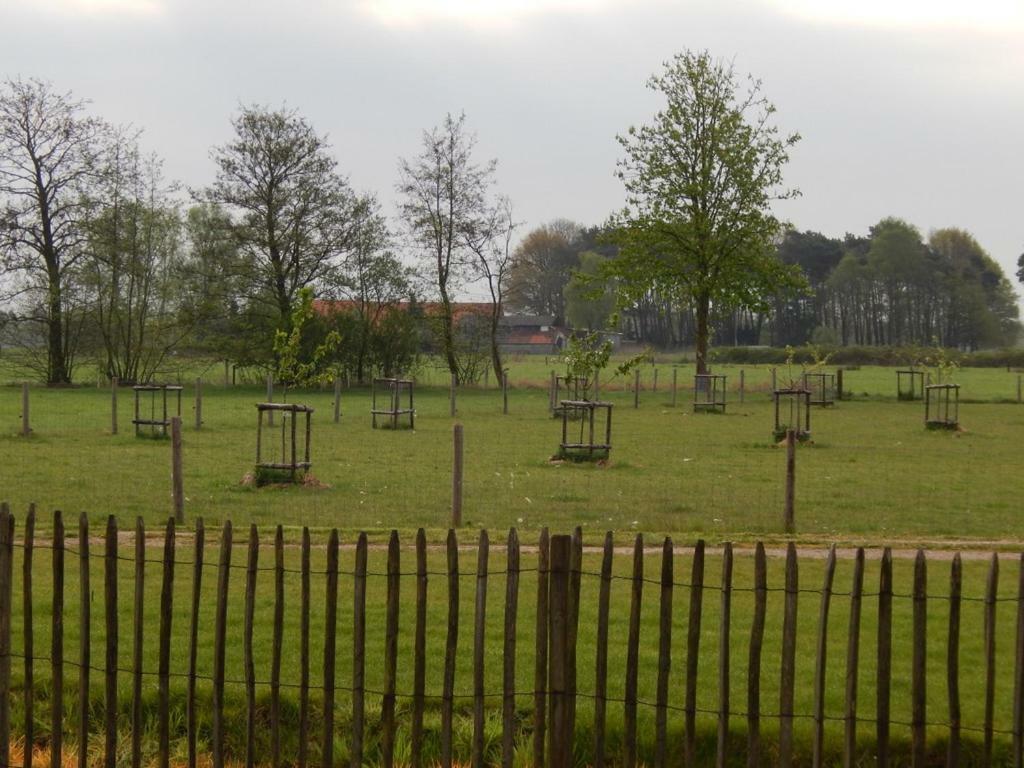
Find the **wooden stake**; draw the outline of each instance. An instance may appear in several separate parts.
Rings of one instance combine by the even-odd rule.
[[[502,380],[503,406],[503,414],[508,416],[508,371],[507,369],[503,371]]]
[[[334,382],[334,392],[333,415],[334,423],[338,423],[341,415],[340,405],[341,389],[341,381],[339,377],[335,377]]]
[[[194,407],[195,415],[195,427],[197,431],[202,428],[202,382],[201,378],[197,378],[195,384],[195,403]]]
[[[796,460],[796,431],[791,428],[786,430],[786,469],[785,492],[785,513],[784,520],[786,533],[791,534],[795,532],[795,486]]]
[[[745,399],[745,372],[742,368],[739,373],[739,397],[740,403],[743,403]]]
[[[453,448],[452,500],[451,519],[451,528],[459,528],[462,524],[463,492],[463,426],[460,422],[453,426]]]
[[[176,416],[171,418],[172,473],[173,516],[176,522],[184,524],[184,498],[183,483],[182,450],[181,419]]]
[[[118,432],[117,392],[118,386],[118,378],[114,376],[111,380],[111,434],[115,436]]]
[[[22,384],[22,436],[28,436],[31,432],[29,410],[29,384],[26,382]]]

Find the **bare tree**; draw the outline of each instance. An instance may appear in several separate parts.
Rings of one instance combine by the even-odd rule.
[[[97,178],[96,160],[108,128],[103,121],[83,115],[85,104],[68,93],[56,93],[50,84],[39,80],[6,80],[0,88],[0,267],[7,276],[5,300],[21,307],[16,317],[42,326],[47,357],[37,366],[49,384],[70,384],[82,317],[74,311],[76,270],[84,252],[91,187]]]
[[[451,297],[466,276],[468,266],[475,259],[466,242],[476,237],[488,215],[487,191],[492,182],[496,161],[491,159],[481,166],[474,164],[472,154],[476,141],[475,136],[466,130],[464,113],[455,118],[449,113],[441,126],[423,133],[421,153],[411,160],[399,159],[400,180],[397,189],[402,196],[400,210],[414,246],[430,265],[431,277],[437,289],[441,305],[441,340],[449,371],[460,381],[467,372],[460,364],[456,344]]]
[[[499,326],[503,311],[503,302],[512,256],[511,241],[518,224],[514,221],[511,200],[502,196],[494,204],[486,217],[479,221],[477,230],[465,233],[465,244],[475,257],[470,271],[486,284],[491,298],[491,307],[489,327],[492,366],[498,381],[502,381],[503,371],[499,340]]]

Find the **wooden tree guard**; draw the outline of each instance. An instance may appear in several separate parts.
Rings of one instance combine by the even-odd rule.
[[[810,404],[814,406],[827,407],[835,404],[836,396],[836,375],[832,373],[816,372],[803,372],[802,377],[802,389],[810,391]]]
[[[776,443],[784,438],[788,429],[794,430],[797,441],[804,441],[810,438],[810,420],[811,392],[804,388],[792,388],[777,389],[773,391],[774,406],[774,421],[773,436]],[[803,410],[803,418],[800,417]]]
[[[558,404],[562,417],[562,436],[559,454],[559,458],[607,459],[610,453],[611,445],[612,403],[607,402],[581,400],[563,400]],[[597,412],[604,413],[604,442],[595,442],[595,433],[600,433],[597,424]],[[579,434],[575,442],[569,439],[569,420],[579,420]]]
[[[142,432],[142,427],[149,427],[151,436],[156,436],[158,432],[161,437],[167,437],[170,421],[168,410],[168,392],[176,394],[176,409],[174,415],[181,417],[181,395],[183,387],[177,385],[157,384],[133,385],[134,397],[134,417],[132,422],[135,427],[135,436],[140,436]],[[140,398],[141,393],[149,393],[150,413],[148,418],[144,418],[141,413]],[[158,392],[161,403],[159,414],[157,410]]]
[[[290,403],[256,403],[258,415],[255,465],[257,469],[288,471],[291,482],[297,482],[299,470],[308,470],[311,466],[310,450],[311,418],[314,408],[305,405]],[[280,425],[280,460],[263,461],[263,434],[264,414],[269,415],[275,411],[284,413]],[[298,461],[299,449],[297,430],[297,422],[299,414],[305,414],[304,440],[301,453],[303,459]],[[268,427],[273,428],[273,424],[268,419]]]
[[[959,384],[940,384],[928,385],[924,388],[925,402],[925,426],[929,429],[956,429],[958,425],[959,393]]]
[[[901,370],[897,370],[897,399],[910,401],[922,399],[924,395],[925,381],[925,372],[912,369],[905,369]]]
[[[398,429],[400,417],[408,416],[408,429],[414,429],[415,420],[413,380],[409,380],[393,378],[375,378],[373,382],[372,403],[372,428],[377,429],[377,416],[386,416],[392,429]],[[378,406],[378,389],[388,394],[386,400]],[[407,394],[408,407],[402,407],[402,403],[405,399],[403,394]]]
[[[555,375],[554,380],[554,389],[552,401],[555,405],[552,412],[555,417],[563,414],[562,402],[566,401],[587,401],[591,382],[587,376],[573,376],[569,375],[561,376]],[[582,413],[574,412],[573,416],[578,417]],[[563,401],[563,389],[565,401]]]
[[[726,412],[726,375],[696,374],[694,378],[694,392],[693,411],[699,411]]]

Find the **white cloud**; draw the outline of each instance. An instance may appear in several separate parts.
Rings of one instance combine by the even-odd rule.
[[[1005,31],[1009,28],[1024,27],[1024,5],[1018,0],[897,0],[766,0],[769,4],[784,13],[812,21],[840,24],[854,24],[876,27],[955,27]]]
[[[608,5],[608,0],[360,0],[359,9],[384,23],[392,25],[413,25],[421,22],[438,21],[451,21],[471,25],[499,26],[519,21],[527,17],[553,13],[578,12],[590,12],[601,9]]]
[[[59,15],[96,16],[113,15],[154,16],[162,14],[165,9],[163,0],[37,0],[34,4],[36,10]]]

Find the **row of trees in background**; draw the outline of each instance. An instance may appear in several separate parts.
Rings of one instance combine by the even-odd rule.
[[[475,138],[460,114],[423,133],[418,154],[399,160],[397,221],[389,223],[374,195],[353,190],[323,137],[296,111],[247,106],[232,120],[233,138],[210,152],[216,174],[210,186],[187,193],[165,179],[160,159],[143,151],[137,134],[88,115],[84,103],[39,81],[8,80],[0,86],[0,324],[4,344],[22,345],[30,365],[50,384],[67,383],[83,359],[125,382],[149,380],[170,354],[186,349],[286,373],[277,339],[289,339],[286,355],[364,379],[371,370],[402,372],[422,350],[436,352],[458,381],[476,380],[487,366],[502,375],[499,319],[508,311],[550,316],[552,324],[583,330],[614,328],[637,342],[664,348],[694,347],[703,371],[709,344],[938,344],[966,349],[1013,344],[1019,332],[1015,291],[999,267],[967,231],[943,228],[927,237],[901,219],[883,219],[866,234],[837,239],[787,228],[771,213],[771,204],[798,194],[783,184],[782,171],[798,135],[780,135],[758,80],[746,81],[706,52],[676,55],[648,84],[667,104],[651,121],[620,136],[625,206],[597,228],[558,219],[521,234],[511,202],[495,190],[496,161],[475,158]],[[458,305],[471,288],[486,298],[484,317],[466,324]],[[309,305],[312,295],[332,302]]]

